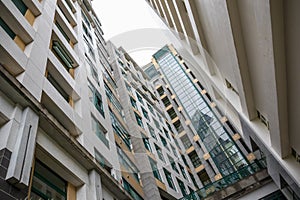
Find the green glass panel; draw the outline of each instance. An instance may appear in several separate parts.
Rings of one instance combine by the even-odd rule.
[[[12,1],[18,9],[24,16],[25,14],[28,9],[28,7],[26,6],[22,0],[12,0]]]

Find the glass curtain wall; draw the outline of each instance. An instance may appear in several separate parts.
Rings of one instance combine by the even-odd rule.
[[[190,78],[186,73],[182,66],[168,48],[166,46],[156,54],[154,56],[163,74],[168,81],[171,87],[175,93],[189,117],[193,125],[205,146],[219,169],[220,173],[224,176],[231,174],[244,166],[248,165],[248,162],[241,153],[236,145],[222,124],[213,112],[199,90],[196,87]]]

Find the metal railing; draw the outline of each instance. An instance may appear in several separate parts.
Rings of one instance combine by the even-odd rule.
[[[226,176],[221,179],[206,185],[202,188],[194,192],[192,192],[188,195],[180,199],[181,200],[199,200],[209,196],[218,191],[222,190],[231,185],[249,176],[254,174],[259,171],[266,168],[266,162],[264,158],[263,159],[257,160],[250,164]]]

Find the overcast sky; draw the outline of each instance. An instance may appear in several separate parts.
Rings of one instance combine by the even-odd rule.
[[[92,2],[95,10],[102,25],[102,28],[104,32],[104,38],[107,40],[112,40],[117,47],[122,46],[126,49],[138,64],[143,65],[151,61],[151,55],[156,52],[159,48],[168,43],[170,39],[166,36],[167,28],[157,15],[147,3],[145,0],[94,0]]]

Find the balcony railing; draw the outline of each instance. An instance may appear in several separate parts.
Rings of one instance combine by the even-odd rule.
[[[254,162],[238,170],[233,173],[226,176],[221,179],[211,183],[196,191],[191,193],[188,195],[180,199],[181,200],[199,200],[207,197],[218,191],[222,190],[229,186],[234,184],[243,179],[260,171],[266,168],[266,163],[265,159],[261,159]]]

